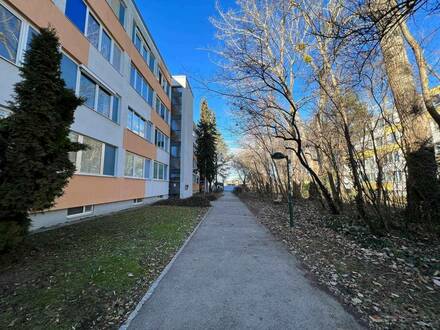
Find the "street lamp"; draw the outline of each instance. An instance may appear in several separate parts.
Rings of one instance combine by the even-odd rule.
[[[292,193],[291,189],[290,168],[290,161],[288,156],[280,152],[276,152],[270,155],[273,160],[277,160],[286,159],[287,165],[288,186],[288,194],[287,199],[288,197],[289,217],[289,224],[291,228],[294,226],[293,215],[293,208]]]

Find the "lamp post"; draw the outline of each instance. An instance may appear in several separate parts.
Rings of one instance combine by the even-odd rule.
[[[289,211],[289,224],[291,228],[294,226],[293,215],[293,210],[292,191],[291,187],[290,168],[290,161],[288,156],[280,152],[276,152],[270,155],[273,160],[277,160],[286,159],[287,167],[288,187],[288,191],[287,195]]]

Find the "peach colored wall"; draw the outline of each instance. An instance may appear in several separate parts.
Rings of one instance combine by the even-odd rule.
[[[82,64],[88,64],[89,46],[89,42],[81,33],[65,16],[53,2],[49,0],[7,0],[6,2],[16,9],[19,12],[28,20],[40,28],[51,26],[55,28],[62,44],[66,51]]]
[[[127,151],[132,152],[141,156],[155,160],[156,158],[156,146],[153,144],[148,142],[144,139],[136,134],[125,128],[124,133],[124,139],[123,146]]]
[[[171,101],[163,90],[154,74],[149,70],[146,64],[132,42],[130,37],[127,33],[131,33],[124,30],[110,6],[105,0],[87,0],[89,6],[97,16],[120,46],[127,52],[135,65],[149,83],[152,86],[166,106],[171,110]],[[169,76],[167,80],[171,80]],[[168,73],[166,73],[167,77]]]
[[[199,190],[199,184],[195,183],[193,183],[192,187],[193,193],[196,192],[200,191]]]
[[[100,204],[133,199],[138,198],[143,198],[145,195],[145,180],[132,179],[128,178],[122,178],[82,175],[74,175],[67,186],[64,191],[64,195],[57,200],[55,207],[51,210],[61,209],[78,206],[94,204]]]
[[[165,134],[169,137],[170,137],[170,126],[153,110],[151,113],[151,120],[154,125]]]

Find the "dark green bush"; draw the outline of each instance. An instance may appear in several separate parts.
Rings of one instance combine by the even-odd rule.
[[[237,186],[233,188],[233,193],[237,195],[242,193],[243,192],[243,188],[239,186]]]
[[[14,221],[0,221],[0,252],[9,250],[18,245],[24,238],[26,234],[26,228],[19,223]]]

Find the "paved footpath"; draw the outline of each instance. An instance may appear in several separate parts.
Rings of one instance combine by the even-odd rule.
[[[336,300],[310,283],[298,266],[298,261],[261,225],[257,223],[255,218],[241,201],[231,193],[225,193],[224,197],[215,202],[209,214],[150,297],[130,324],[129,329],[317,329],[361,329],[360,325],[342,307]]]

